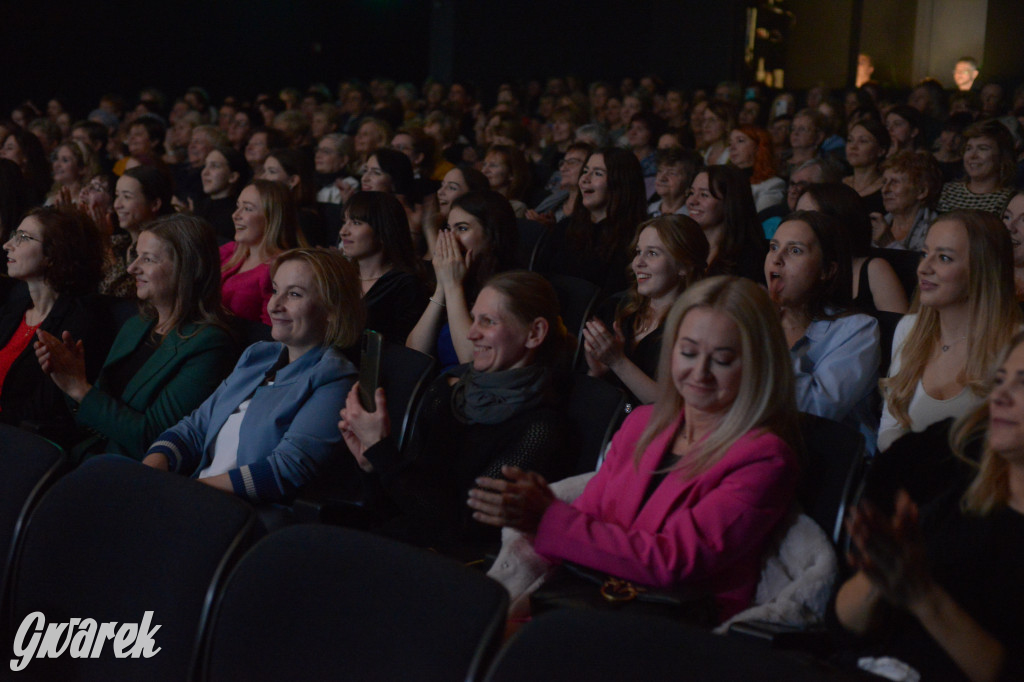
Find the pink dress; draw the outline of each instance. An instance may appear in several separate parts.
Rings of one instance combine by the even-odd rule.
[[[635,409],[614,438],[603,466],[573,503],[554,501],[544,514],[535,539],[534,550],[550,559],[568,560],[642,584],[666,588],[681,583],[707,587],[716,599],[721,621],[748,607],[756,592],[763,557],[773,530],[793,505],[798,479],[798,460],[788,445],[773,433],[753,430],[742,437],[705,473],[689,479],[676,472],[669,473],[645,503],[644,498],[654,470],[658,468],[682,417],[652,441],[637,468],[632,453],[652,413],[651,405]]]
[[[266,262],[252,269],[242,273],[237,273],[241,265],[221,273],[222,289],[222,300],[224,307],[238,317],[253,321],[260,321],[267,325],[271,323],[267,308],[271,293],[270,266]],[[230,242],[220,247],[220,261],[222,266],[234,255],[238,242]]]

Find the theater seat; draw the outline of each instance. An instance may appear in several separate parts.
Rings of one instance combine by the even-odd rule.
[[[151,658],[115,658],[113,644],[108,642],[98,658],[75,658],[68,655],[31,661],[25,671],[27,679],[63,680],[136,680],[181,682],[192,670],[209,604],[232,563],[254,541],[255,515],[249,506],[237,498],[193,480],[152,469],[118,455],[93,458],[57,481],[31,514],[11,574],[9,604],[3,615],[15,628],[31,613],[41,611],[48,623],[67,623],[73,618],[108,622],[141,624],[145,611],[152,611],[152,626],[160,626],[153,639],[161,651]]]
[[[198,679],[207,682],[243,680],[250,682],[290,680],[476,680],[499,645],[508,597],[498,584],[446,557],[357,531],[320,525],[302,525],[284,529],[265,538],[244,557],[230,576],[214,611]]]
[[[0,424],[0,503],[0,550],[3,562],[0,566],[0,603],[6,603],[6,589],[8,574],[19,537],[31,511],[53,483],[71,467],[61,447],[37,435],[12,426]],[[11,641],[5,628],[7,622],[0,622],[0,640]]]
[[[788,682],[817,681],[847,678],[809,657],[770,650],[747,641],[718,636],[665,619],[579,609],[561,609],[543,615],[528,623],[502,650],[485,678],[486,682],[532,682],[539,680],[602,682],[629,680],[688,682],[734,682],[742,680],[784,680]]]

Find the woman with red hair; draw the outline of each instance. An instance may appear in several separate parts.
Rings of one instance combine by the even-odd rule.
[[[781,203],[785,200],[786,184],[784,180],[776,175],[775,160],[771,134],[765,129],[753,126],[741,126],[731,131],[729,138],[729,158],[731,163],[743,170],[749,177],[756,208],[758,212]]]

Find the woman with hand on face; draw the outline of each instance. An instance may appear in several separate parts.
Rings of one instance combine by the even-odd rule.
[[[407,339],[406,346],[436,357],[444,368],[471,361],[475,347],[467,337],[472,321],[469,311],[484,282],[493,275],[513,268],[518,231],[515,216],[507,200],[496,192],[485,190],[466,193],[454,201],[448,217],[448,229],[439,234],[432,262],[437,283],[426,309]]]
[[[937,208],[939,214],[958,209],[974,209],[986,211],[1001,216],[1010,198],[1015,192],[1016,164],[1013,137],[1004,125],[994,118],[974,123],[963,132],[966,139],[963,161],[966,176],[965,180],[946,183],[942,189]]]
[[[241,188],[247,182],[249,168],[242,154],[231,147],[219,146],[210,151],[207,155],[201,176],[204,199],[197,202],[194,213],[211,224],[219,241],[226,244],[234,238],[234,222],[232,216],[236,208],[237,198]]]
[[[742,126],[730,132],[729,139],[729,151],[730,163],[748,174],[756,210],[758,212],[783,202],[786,195],[786,182],[776,175],[773,147],[770,133],[764,129],[751,126]]]
[[[778,311],[795,372],[797,406],[802,411],[849,424],[865,435],[869,451],[874,451],[877,424],[875,395],[880,357],[878,322],[870,315],[850,313],[851,273],[847,237],[832,217],[816,211],[796,211],[783,221],[771,240],[764,267],[769,294]]]
[[[305,245],[304,239],[298,234],[296,209],[288,189],[282,184],[267,180],[255,180],[244,188],[239,196],[233,217],[235,228],[234,240],[220,247],[221,276],[223,304],[228,311],[246,320],[259,321],[269,325],[270,321],[266,306],[271,294],[270,265],[279,254],[298,245]]]
[[[89,379],[85,362],[86,353],[81,342],[65,332],[60,339],[43,331],[37,332],[36,355],[43,370],[66,395],[78,405],[75,421],[95,434],[77,444],[71,452],[73,460],[101,453],[122,454],[139,460],[157,435],[197,407],[216,388],[238,354],[224,321],[220,300],[216,240],[208,223],[190,216],[172,215],[145,225],[139,235],[138,256],[128,269],[135,276],[142,312],[123,324],[94,384]]]
[[[1021,312],[1013,293],[1012,243],[1005,226],[993,215],[978,211],[956,211],[940,217],[928,231],[918,271],[918,290],[909,315],[902,319],[895,331],[889,377],[881,383],[885,400],[879,432],[879,450],[884,451],[898,438],[909,431],[921,432],[933,423],[965,414],[982,402],[981,385],[994,369],[995,359],[1021,325]]]
[[[884,258],[872,257],[870,249],[871,224],[863,200],[851,186],[841,183],[816,183],[808,186],[796,203],[796,209],[802,211],[818,211],[831,217],[843,231],[848,247],[845,251],[851,260],[852,284],[852,305],[860,312],[872,315],[879,311],[905,314],[909,307],[905,290],[893,268]]]
[[[919,511],[905,491],[898,492],[892,514],[863,502],[848,522],[854,553],[848,558],[857,572],[840,587],[836,600],[836,614],[841,625],[857,636],[871,635],[871,639],[844,656],[854,662],[865,656],[885,656],[899,659],[926,680],[1021,680],[1024,668],[1019,641],[1024,622],[1020,606],[1024,598],[1019,575],[1024,571],[1024,551],[1019,540],[1024,531],[1024,434],[1019,426],[1024,420],[1024,396],[1021,389],[1024,372],[1024,344],[1018,334],[997,372],[987,401],[955,425],[952,438],[958,454],[962,455],[978,426],[988,426],[980,466],[972,464],[977,473],[965,492],[961,485]]]
[[[1024,192],[1018,192],[1009,201],[1003,215],[1003,220],[1010,235],[1013,249],[1014,282],[1017,301],[1024,301]]]
[[[428,197],[425,202],[422,223],[423,233],[426,245],[425,261],[432,259],[439,232],[445,227],[452,204],[457,198],[470,191],[489,190],[489,181],[482,173],[471,166],[463,164],[450,169],[444,176],[441,184],[434,197]]]
[[[400,202],[391,194],[380,192],[357,192],[345,206],[344,222],[339,235],[339,246],[345,257],[358,266],[362,297],[366,310],[366,327],[382,334],[386,340],[404,345],[409,334],[420,318],[427,304],[427,292],[420,277],[405,212]]]
[[[272,342],[258,342],[246,350],[227,379],[196,410],[153,440],[142,463],[152,467],[186,475],[255,503],[289,499],[337,454],[340,438],[333,421],[357,375],[357,370],[341,351],[356,344],[364,324],[356,269],[335,251],[324,249],[298,249],[284,252],[272,265],[273,294],[268,305],[272,322]]]
[[[846,145],[846,153],[847,161],[853,169],[853,175],[843,178],[843,182],[854,189],[863,199],[869,213],[881,213],[884,200],[882,194],[883,176],[878,165],[885,159],[891,142],[888,132],[879,122],[872,118],[868,118],[852,126],[848,135]]]
[[[634,257],[632,262],[633,284],[615,308],[612,330],[598,317],[588,321],[583,329],[585,354],[590,376],[605,376],[610,371],[629,394],[633,404],[654,402],[657,396],[655,374],[662,343],[663,323],[672,305],[682,292],[703,277],[708,255],[708,245],[703,233],[694,221],[684,216],[670,215],[652,219],[640,224],[633,242]]]
[[[763,284],[763,265],[766,248],[763,231],[758,223],[749,181],[741,169],[731,166],[720,165],[710,167],[697,174],[691,186],[687,204],[689,214],[704,232],[709,244],[708,275],[727,274],[739,275]]]
[[[350,393],[338,427],[362,469],[374,474],[402,515],[381,529],[414,542],[457,552],[457,546],[497,540],[495,530],[473,523],[463,501],[478,476],[498,476],[506,464],[553,471],[568,446],[563,417],[556,407],[559,403],[555,368],[565,363],[574,345],[559,317],[557,296],[549,283],[538,274],[514,270],[489,278],[473,305],[473,322],[467,336],[474,349],[469,363],[450,369],[430,385],[422,401],[413,440],[399,453],[389,431],[384,389],[377,389],[375,413],[363,410],[355,389]]]
[[[878,213],[871,213],[873,245],[883,248],[917,251],[921,250],[928,229],[937,216],[935,208],[942,186],[942,175],[938,164],[932,155],[923,151],[905,150],[890,157],[882,164],[883,174],[882,198],[885,211],[885,216]]]
[[[542,476],[510,466],[502,469],[504,480],[493,477],[479,479],[468,500],[478,522],[515,528],[531,536],[536,553],[551,561],[569,561],[643,585],[660,587],[699,586],[715,596],[719,622],[746,608],[753,599],[771,534],[793,504],[799,467],[790,443],[798,442],[792,374],[781,327],[763,288],[739,277],[714,277],[691,286],[673,306],[666,322],[658,374],[659,394],[655,405],[634,408],[614,438],[601,468],[571,505],[555,499]]]
[[[112,322],[92,297],[101,275],[104,256],[102,242],[93,223],[82,213],[68,209],[34,209],[17,227],[4,245],[8,276],[25,283],[26,288],[16,288],[0,311],[0,421],[32,430],[68,448],[75,442],[77,433],[72,415],[62,393],[41,371],[32,344],[38,330],[57,336],[65,332],[82,341],[88,354],[85,360],[87,380],[94,380],[112,341]]]

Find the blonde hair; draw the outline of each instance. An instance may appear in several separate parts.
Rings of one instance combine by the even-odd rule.
[[[270,268],[271,279],[283,263],[290,261],[301,261],[309,267],[313,275],[315,294],[321,307],[326,311],[327,323],[323,346],[342,349],[355,346],[365,325],[366,313],[362,298],[358,267],[343,256],[340,251],[321,247],[292,249],[279,255]]]
[[[985,383],[997,365],[996,360],[1021,325],[1021,311],[1016,302],[1013,277],[1012,246],[1007,229],[996,216],[982,211],[958,210],[943,215],[935,222],[950,221],[957,222],[965,228],[968,238],[968,358],[956,381],[968,387],[977,395],[984,395]],[[918,315],[900,351],[900,369],[896,374],[879,382],[889,411],[904,428],[911,428],[909,406],[925,368],[940,337],[940,317],[937,309],[920,305],[919,291],[915,296],[910,310]]]
[[[961,499],[961,510],[984,517],[1009,504],[1010,497],[1009,474],[1009,465],[1006,459],[990,447],[987,434],[989,415],[989,401],[991,397],[991,380],[988,386],[990,390],[989,399],[956,421],[950,431],[950,442],[953,452],[961,459],[978,469],[977,473]],[[966,456],[966,450],[982,433],[986,434],[980,462],[977,462]],[[1000,357],[996,367],[1001,367],[1006,361],[1011,353],[1024,342],[1024,333],[1017,333]]]
[[[800,442],[796,419],[795,380],[789,352],[778,316],[765,290],[747,279],[731,276],[716,276],[696,283],[688,288],[672,307],[666,321],[658,371],[659,392],[650,420],[637,442],[634,458],[637,467],[649,444],[675,421],[684,407],[684,402],[674,383],[671,368],[679,328],[688,313],[697,308],[707,308],[728,316],[738,328],[741,341],[742,376],[737,396],[718,426],[700,445],[691,449],[672,470],[682,469],[688,477],[698,475],[713,466],[739,438],[756,428],[774,433],[795,448]]]
[[[266,222],[261,245],[270,260],[284,251],[296,247],[307,247],[308,243],[299,227],[297,207],[289,189],[280,183],[256,178],[249,184],[256,189],[260,197],[261,211]],[[250,247],[239,244],[232,256],[221,266],[221,272],[227,272],[244,262],[250,252]]]

